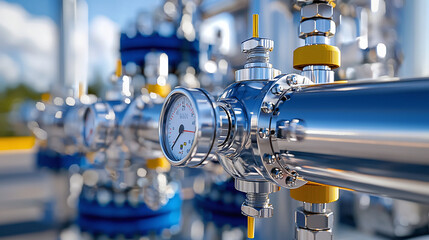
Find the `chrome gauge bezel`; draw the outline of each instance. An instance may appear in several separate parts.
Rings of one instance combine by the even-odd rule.
[[[168,95],[161,111],[159,134],[160,142],[163,153],[171,164],[175,166],[182,166],[195,167],[201,165],[212,154],[211,152],[216,139],[216,114],[212,99],[209,96],[204,90],[198,89],[176,88]],[[190,101],[195,113],[195,123],[196,127],[193,141],[190,152],[185,157],[180,160],[176,160],[172,154],[168,146],[167,133],[167,128],[166,124],[170,108],[178,98],[184,96]]]
[[[83,127],[82,132],[83,136],[83,142],[86,148],[92,151],[96,151],[102,149],[107,148],[114,139],[115,121],[115,113],[113,109],[109,104],[102,102],[99,102],[86,106],[83,116]],[[94,135],[91,142],[86,138],[87,122],[87,117],[92,111],[94,115]]]

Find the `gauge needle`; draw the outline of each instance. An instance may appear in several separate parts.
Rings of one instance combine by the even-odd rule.
[[[194,133],[194,131],[184,130],[183,131],[183,132]]]
[[[174,142],[171,148],[172,150],[175,145],[177,141],[180,136],[184,131],[184,126],[182,123],[179,128],[179,133]]]

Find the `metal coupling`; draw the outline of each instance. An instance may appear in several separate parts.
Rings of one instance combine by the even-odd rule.
[[[256,218],[268,218],[272,217],[273,213],[273,206],[268,202],[270,202],[269,198],[268,193],[246,193],[246,198],[241,207],[242,214],[248,216]]]
[[[334,221],[334,217],[332,212],[327,209],[326,204],[321,204],[305,203],[304,201],[304,206],[296,210],[295,216],[296,228],[296,240],[310,240],[308,239],[316,240],[331,240],[333,237],[332,230]]]
[[[270,39],[262,38],[251,38],[241,43],[241,50],[242,52],[247,54],[247,58],[245,66],[245,68],[252,67],[252,63],[257,63],[261,66],[271,67],[271,64],[269,62],[269,53],[273,50],[274,46],[274,41]]]
[[[235,76],[236,81],[255,80],[261,80],[272,79],[277,76],[281,73],[279,70],[272,68],[272,65],[269,61],[269,53],[273,51],[274,45],[274,41],[270,39],[264,38],[259,37],[258,29],[259,29],[257,20],[258,18],[254,16],[253,28],[254,30],[252,38],[248,39],[241,43],[241,51],[247,54],[247,59],[244,68],[236,71]]]
[[[302,5],[301,10],[301,19],[298,31],[299,37],[305,40],[305,46],[297,49],[294,53],[294,68],[302,71],[301,74],[309,79],[316,84],[326,83],[330,83],[334,81],[334,73],[332,70],[340,66],[340,59],[339,50],[336,48],[329,47],[331,38],[336,34],[336,25],[333,19],[333,7],[331,1],[298,1],[298,5]]]
[[[244,181],[246,180],[235,179],[235,188],[239,191],[246,193],[246,198],[241,207],[241,211],[243,215],[255,218],[268,218],[272,217],[273,213],[273,207],[270,203],[269,194],[281,190],[278,186],[266,181]]]

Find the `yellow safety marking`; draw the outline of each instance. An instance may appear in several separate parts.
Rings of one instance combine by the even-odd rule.
[[[248,226],[247,232],[248,238],[254,239],[252,238],[254,238],[254,234],[255,222],[253,217],[248,216],[247,218],[248,222],[247,220]]]
[[[44,102],[48,102],[49,101],[51,97],[50,93],[43,93],[41,96],[41,101]]]
[[[83,82],[79,82],[78,96],[79,100],[84,94],[84,86]]]
[[[302,70],[304,67],[312,65],[324,65],[328,66],[332,69],[335,69],[341,66],[341,56],[340,51],[337,47],[325,44],[317,44],[315,45],[308,45],[301,47],[297,48],[294,52],[293,57],[293,67],[298,70]]]
[[[257,14],[253,14],[253,19],[252,26],[253,32],[252,37],[255,38],[259,38],[259,15]]]
[[[304,202],[311,203],[328,203],[333,202],[338,200],[339,196],[339,188],[334,186],[325,185],[312,182],[309,182],[303,186],[299,188],[290,190],[290,195],[293,199]]]
[[[1,137],[0,140],[0,151],[19,150],[27,150],[33,148],[35,144],[35,137],[33,136],[24,136],[20,137]]]
[[[88,160],[89,163],[93,163],[95,162],[95,158],[97,154],[97,152],[87,152],[85,155],[87,160]]]
[[[171,86],[168,84],[162,86],[158,84],[147,84],[146,87],[149,93],[155,93],[159,95],[164,98],[171,92]]]
[[[116,71],[115,73],[116,77],[120,77],[122,74],[122,63],[121,59],[118,59],[117,62]]]
[[[167,159],[164,157],[158,157],[160,158],[149,159],[147,160],[147,164],[146,164],[149,169],[165,171],[169,171],[171,166]]]

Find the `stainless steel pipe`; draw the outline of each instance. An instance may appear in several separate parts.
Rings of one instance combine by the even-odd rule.
[[[272,145],[275,151],[284,152],[282,161],[306,180],[387,196],[422,202],[429,203],[429,78],[408,80],[375,82],[365,82],[316,86],[308,87],[290,94],[290,98],[278,106],[279,113],[272,118],[271,129],[276,128],[277,136],[272,139]]]

